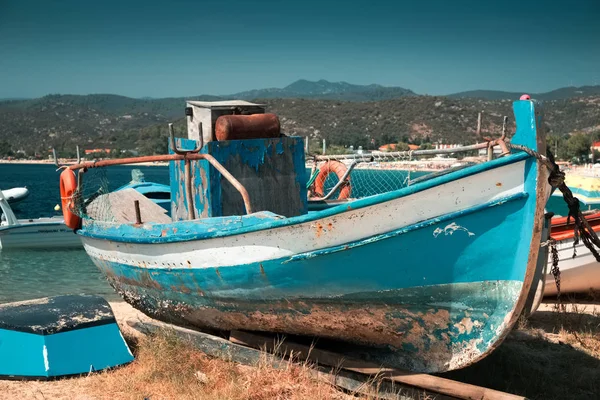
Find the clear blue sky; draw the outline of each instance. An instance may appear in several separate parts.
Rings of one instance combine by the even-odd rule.
[[[112,93],[135,97],[149,96],[156,97],[230,93],[257,88],[282,87],[298,79],[342,81],[359,84],[375,83],[405,87],[424,94],[443,94],[476,89],[540,92],[573,85],[600,84],[600,0],[502,0],[421,0],[408,2],[399,0],[338,1],[288,0],[239,1],[235,0],[144,0],[0,0],[0,97],[35,97],[53,93]]]

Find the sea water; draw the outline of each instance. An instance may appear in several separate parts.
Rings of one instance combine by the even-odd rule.
[[[87,255],[83,249],[65,250],[49,250],[0,250],[0,303],[66,294],[97,294],[113,300],[119,298]],[[59,173],[54,165],[40,164],[0,164],[0,189],[9,189],[15,187],[28,187],[29,195],[26,199],[11,207],[18,218],[36,218],[62,215],[62,211],[55,211],[54,207],[60,203]],[[133,168],[140,169],[144,173],[146,181],[165,184],[169,183],[168,167],[117,166],[105,169],[110,190],[113,190],[131,181],[131,172]]]

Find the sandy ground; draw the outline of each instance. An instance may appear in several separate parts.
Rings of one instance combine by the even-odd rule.
[[[478,381],[483,372],[490,369],[489,363],[498,369],[509,368],[519,362],[511,359],[507,362],[503,361],[507,356],[514,357],[521,357],[524,348],[522,343],[545,343],[544,347],[560,345],[560,349],[564,349],[565,333],[561,331],[563,322],[557,322],[564,313],[576,315],[580,320],[581,316],[593,319],[593,325],[600,324],[600,304],[567,304],[563,314],[558,313],[554,303],[543,303],[528,323],[516,327],[499,349],[482,361],[466,369],[452,372],[447,377],[472,383],[484,385],[485,381]],[[89,376],[47,382],[33,381],[0,381],[0,399],[54,399],[87,400],[103,398],[96,395],[92,397],[85,394],[85,387],[93,387],[95,380],[103,379],[97,373]],[[151,319],[124,302],[110,302],[111,306],[124,334],[130,337],[140,337],[141,334],[128,325],[127,321],[150,321]],[[493,381],[487,382],[486,387],[493,387],[498,380],[498,371],[492,373]],[[595,365],[600,363],[600,357],[599,353],[592,353]],[[531,390],[535,393],[539,393],[537,388],[528,388],[526,386],[516,392]],[[532,354],[539,353],[542,349],[536,344]],[[504,389],[500,380],[498,389]],[[140,394],[139,400],[143,400],[144,396]],[[121,372],[131,367],[127,365]],[[518,375],[519,379],[523,373],[521,371]],[[529,398],[539,398],[534,395]],[[568,398],[583,398],[577,396]],[[525,376],[525,380],[532,379]],[[506,376],[500,378],[506,380]]]

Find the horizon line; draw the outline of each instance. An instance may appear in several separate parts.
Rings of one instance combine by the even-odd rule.
[[[305,79],[297,79],[288,85],[283,87],[274,87],[260,88],[245,90],[236,93],[224,94],[210,94],[206,93],[202,94],[187,96],[189,95],[169,95],[160,97],[146,96],[135,97],[116,93],[101,93],[103,92],[81,94],[71,93],[49,93],[35,97],[22,97],[18,96],[0,97],[0,101],[7,101],[30,100],[42,98],[49,96],[83,96],[108,95],[124,97],[139,100],[143,100],[148,99],[153,100],[174,98],[200,97],[204,96],[221,97],[221,98],[248,92],[273,89],[282,90],[296,82],[303,81],[314,83],[323,81],[334,84],[339,83],[344,83],[356,86],[363,86],[363,87],[376,85],[385,88],[399,88],[411,91],[415,96],[446,97],[458,94],[473,92],[481,92],[485,91],[490,92],[513,93],[526,93],[532,95],[546,94],[563,89],[578,89],[588,87],[599,87],[600,84],[588,84],[580,86],[561,86],[547,91],[534,93],[535,92],[494,89],[475,89],[449,93],[445,94],[440,94],[418,93],[409,88],[401,86],[388,86],[376,83],[364,84],[356,84],[345,81],[329,81],[325,79],[321,79],[313,81]]]

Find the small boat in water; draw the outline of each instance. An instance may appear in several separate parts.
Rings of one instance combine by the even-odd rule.
[[[592,290],[600,291],[600,264],[591,252],[584,244],[582,240],[574,247],[574,220],[567,221],[567,217],[552,218],[551,236],[556,242],[559,260],[560,280],[560,293],[586,293]],[[551,273],[547,273],[545,281],[544,295],[551,296],[556,296],[558,292],[554,277]],[[600,232],[600,212],[594,211],[584,216],[595,232]],[[552,257],[550,256],[548,263],[550,268],[552,262]]]
[[[282,135],[277,117],[256,104],[244,102],[188,102],[188,139],[175,140],[171,131],[172,154],[70,165],[61,175],[61,194],[66,222],[79,233],[87,253],[121,296],[144,313],[164,321],[205,329],[267,331],[340,340],[362,349],[353,356],[386,366],[425,372],[442,372],[467,366],[490,354],[506,337],[527,303],[537,269],[546,264],[538,260],[545,220],[543,211],[551,191],[548,168],[530,153],[507,146],[521,145],[534,152],[545,152],[545,134],[537,129],[544,125],[533,101],[523,99],[514,103],[517,130],[509,144],[502,138],[463,148],[466,152],[497,145],[503,149],[503,157],[421,179],[412,185],[360,198],[353,195],[330,202],[322,199],[310,212],[303,138]],[[113,193],[95,198],[97,210],[103,201],[110,201],[111,219],[93,219],[75,195],[86,182],[85,173],[94,168],[152,161],[170,161],[172,207],[170,218],[155,210],[152,201]],[[76,171],[83,173],[83,179],[76,179]],[[422,150],[427,155],[439,150]],[[327,162],[327,155],[315,160]]]
[[[17,249],[46,249],[69,248],[81,247],[81,241],[78,235],[74,234],[73,230],[66,226],[63,218],[59,217],[42,218],[34,219],[17,219],[7,200],[3,195],[7,191],[0,191],[0,250]]]
[[[29,190],[25,187],[20,187],[16,188],[13,188],[1,191],[1,193],[8,203],[15,204],[27,198],[29,194]]]
[[[143,172],[138,169],[132,169],[132,180],[127,184],[115,190],[118,191],[130,188],[135,190],[170,212],[171,204],[171,191],[170,186],[165,185],[152,182],[146,182]]]

